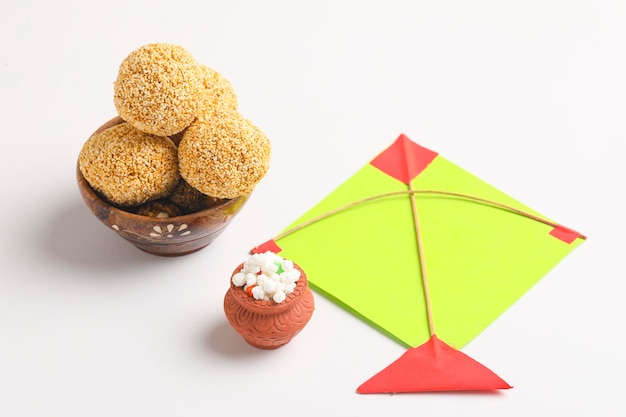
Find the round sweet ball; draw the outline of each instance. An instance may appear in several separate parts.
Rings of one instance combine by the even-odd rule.
[[[92,188],[104,196],[109,202],[122,206],[134,206],[164,197],[175,188],[179,180],[177,148],[169,138],[148,134],[136,129],[127,123],[122,123],[91,136],[83,145],[79,154],[79,169]]]
[[[188,212],[194,212],[202,208],[204,199],[208,197],[189,185],[185,180],[181,178],[177,185],[168,197],[168,199]]]
[[[190,185],[206,195],[222,199],[229,199],[250,194],[269,169],[271,146],[269,140],[261,130],[237,112],[216,112],[211,118],[203,120],[198,119],[186,130],[178,147],[180,176]]]
[[[167,201],[158,200],[156,201],[150,201],[143,204],[138,207],[136,213],[140,215],[156,218],[169,218],[181,215],[181,211],[179,207],[175,204]]]
[[[136,128],[144,132],[161,136],[170,136],[182,131],[195,119],[201,94],[204,88],[198,64],[192,55],[182,47],[170,44],[156,43],[142,46],[129,54],[121,63],[114,85],[114,104],[121,118]]]
[[[231,110],[236,111],[238,108],[238,98],[230,81],[221,74],[210,67],[198,63],[201,76],[201,82],[203,86],[198,111],[198,118],[206,118],[211,117],[212,113],[219,110]]]

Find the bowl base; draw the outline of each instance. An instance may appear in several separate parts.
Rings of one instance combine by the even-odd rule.
[[[203,246],[194,248],[189,250],[177,252],[165,252],[157,250],[153,248],[148,248],[133,244],[137,248],[146,253],[157,256],[166,257],[177,257],[192,254],[201,250],[207,247],[210,243]]]

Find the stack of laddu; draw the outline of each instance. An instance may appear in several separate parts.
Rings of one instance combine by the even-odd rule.
[[[114,86],[114,101],[121,123],[92,135],[82,146],[79,156],[79,169],[91,187],[109,202],[128,211],[155,217],[170,217],[193,212],[209,207],[220,201],[250,194],[269,169],[271,145],[265,133],[238,112],[238,100],[231,83],[218,72],[200,63],[186,50],[178,45],[156,43],[142,46],[129,54],[122,62]]]

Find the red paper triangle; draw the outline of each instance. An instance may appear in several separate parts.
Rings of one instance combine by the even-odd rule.
[[[413,142],[405,135],[401,134],[394,143],[372,160],[370,164],[391,176],[407,184],[424,170],[438,154]]]
[[[463,353],[446,344],[433,335],[427,342],[418,347],[410,349],[394,362],[364,383],[356,391],[361,394],[382,393],[398,393],[440,391],[454,391],[463,390],[478,391],[502,389],[508,389],[513,388],[490,370]]]
[[[250,250],[250,253],[254,254],[259,253],[264,253],[268,251],[270,251],[277,254],[281,252],[282,250],[275,241],[276,240],[271,239],[267,241],[257,246],[256,246]]]
[[[549,232],[549,234],[559,239],[568,244],[570,244],[578,238],[584,238],[584,236],[577,232],[573,230],[561,225],[557,225],[556,227]]]

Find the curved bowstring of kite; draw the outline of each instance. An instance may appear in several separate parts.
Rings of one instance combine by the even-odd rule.
[[[396,191],[374,195],[341,206],[310,219],[291,228],[275,236],[273,240],[278,240],[287,236],[305,227],[331,216],[355,207],[372,201],[397,196],[408,195],[427,194],[440,195],[460,198],[482,203],[514,213],[545,224],[552,227],[559,227],[559,224],[533,214],[502,203],[487,199],[466,194],[446,191],[436,190],[409,189],[409,190]],[[580,235],[581,239],[586,239],[584,235]]]

